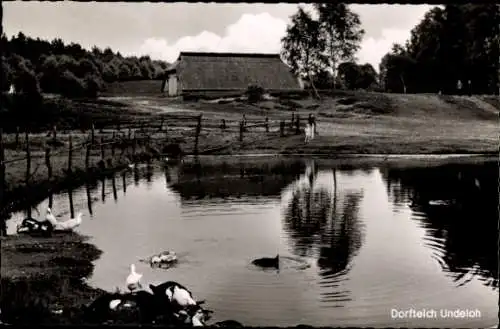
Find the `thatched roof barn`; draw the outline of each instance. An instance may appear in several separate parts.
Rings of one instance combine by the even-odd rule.
[[[294,91],[302,89],[301,81],[291,73],[290,69],[280,58],[279,54],[220,53],[185,52],[181,52],[177,60],[166,70],[166,76],[161,90],[169,96],[177,96],[192,93],[244,92],[250,85],[257,85],[268,91]]]

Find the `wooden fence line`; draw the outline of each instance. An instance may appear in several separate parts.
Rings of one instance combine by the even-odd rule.
[[[68,163],[67,170],[68,174],[72,172],[73,158],[74,152],[85,148],[85,169],[90,170],[90,158],[92,148],[96,147],[100,148],[101,160],[104,162],[106,158],[105,146],[111,146],[111,156],[115,156],[115,147],[118,143],[122,145],[122,156],[128,146],[123,147],[123,142],[127,142],[132,148],[132,154],[135,154],[138,143],[143,144],[151,141],[151,134],[155,131],[162,131],[169,120],[184,118],[192,119],[197,118],[195,126],[195,137],[193,153],[199,155],[199,138],[203,127],[219,129],[224,132],[238,132],[238,142],[243,143],[245,133],[250,129],[264,127],[266,134],[270,132],[271,127],[277,127],[279,123],[279,136],[283,138],[286,134],[286,120],[282,118],[281,120],[270,120],[267,115],[263,120],[246,120],[245,115],[239,124],[230,128],[226,120],[222,119],[220,125],[213,119],[209,119],[203,125],[203,118],[201,114],[197,116],[174,116],[164,115],[159,117],[160,124],[152,124],[151,120],[133,123],[134,128],[121,122],[113,124],[114,129],[111,133],[112,136],[110,141],[106,141],[104,136],[100,135],[100,142],[96,144],[95,123],[91,123],[89,136],[86,141],[78,145],[74,145],[73,140],[73,135],[69,135],[68,147],[67,151],[68,157]],[[31,177],[31,160],[35,158],[44,156],[46,165],[48,170],[48,179],[51,180],[53,173],[50,161],[51,157],[65,153],[66,149],[58,152],[51,152],[50,148],[46,149],[43,155],[33,155],[30,150],[29,131],[25,130],[26,157],[5,160],[5,151],[3,135],[3,131],[0,127],[0,200],[4,195],[6,184],[6,164],[27,160],[26,167],[26,183],[29,184]],[[301,120],[300,116],[293,113],[289,124],[291,129],[295,128],[295,134],[301,134]],[[57,126],[53,125],[51,133],[52,141],[57,146]],[[223,149],[229,146],[227,145],[215,146],[200,153],[205,153],[211,150]],[[16,134],[15,138],[16,148],[19,143],[19,127],[16,127]],[[101,130],[106,128],[105,124],[100,126]],[[128,135],[124,130],[128,130]],[[183,124],[183,128],[187,125]]]

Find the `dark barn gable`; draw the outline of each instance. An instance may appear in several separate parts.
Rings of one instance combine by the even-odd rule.
[[[164,91],[171,96],[176,96],[191,92],[244,91],[251,85],[257,85],[269,91],[284,91],[301,90],[301,85],[297,77],[292,74],[289,67],[282,62],[278,54],[258,54],[181,52],[177,61],[168,68]]]

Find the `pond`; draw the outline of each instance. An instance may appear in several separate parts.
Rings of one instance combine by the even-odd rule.
[[[124,288],[130,264],[135,263],[146,284],[174,280],[190,288],[196,298],[207,301],[207,307],[214,311],[214,321],[234,319],[251,326],[279,325],[349,326],[490,327],[498,323],[498,212],[498,163],[489,161],[427,165],[424,159],[403,166],[389,161],[357,162],[302,158],[220,158],[153,167],[141,166],[97,184],[53,196],[53,212],[59,216],[69,216],[70,208],[69,195],[75,211],[86,214],[78,232],[91,237],[90,241],[103,252],[88,283],[104,289]],[[174,250],[179,256],[179,264],[169,269],[152,268],[139,260],[165,250]],[[273,257],[279,252],[281,260],[280,271],[261,270],[250,264],[254,258]],[[437,311],[422,318],[394,317],[394,310],[403,311],[411,309]],[[441,316],[440,310],[458,310],[480,311],[463,318]],[[24,214],[16,213],[8,223],[8,230],[12,233]],[[43,216],[49,199],[37,206]]]

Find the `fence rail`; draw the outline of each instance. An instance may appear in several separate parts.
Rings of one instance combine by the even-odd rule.
[[[290,119],[265,117],[247,120],[244,114],[241,121],[212,118],[203,118],[203,115],[178,115],[166,114],[153,117],[146,120],[129,121],[123,121],[111,124],[91,123],[87,129],[81,129],[83,136],[79,135],[83,142],[77,143],[77,133],[61,134],[55,126],[47,133],[43,151],[32,149],[33,138],[29,132],[25,129],[23,139],[20,127],[16,127],[15,133],[6,135],[0,127],[0,205],[4,205],[5,195],[7,191],[7,169],[19,162],[26,162],[26,175],[24,183],[29,186],[32,177],[41,165],[47,168],[47,179],[51,179],[53,174],[52,161],[55,157],[67,156],[66,173],[72,173],[74,161],[79,155],[84,160],[85,170],[91,168],[90,158],[98,157],[101,163],[107,161],[106,152],[114,158],[118,149],[120,158],[126,153],[134,157],[137,146],[151,147],[151,140],[166,139],[179,134],[178,140],[182,140],[185,145],[185,153],[200,154],[207,154],[237,145],[243,145],[253,139],[245,139],[245,135],[250,134],[261,137],[265,140],[300,134],[305,120],[301,120],[300,116],[292,113]],[[25,155],[7,159],[5,150],[13,148],[18,149],[23,146]],[[32,162],[44,157],[44,162],[32,168]],[[214,145],[213,138],[221,140],[221,145]],[[208,139],[208,143],[203,143],[204,139]],[[202,134],[206,134],[205,138],[201,138]],[[66,139],[67,143],[61,141]]]

